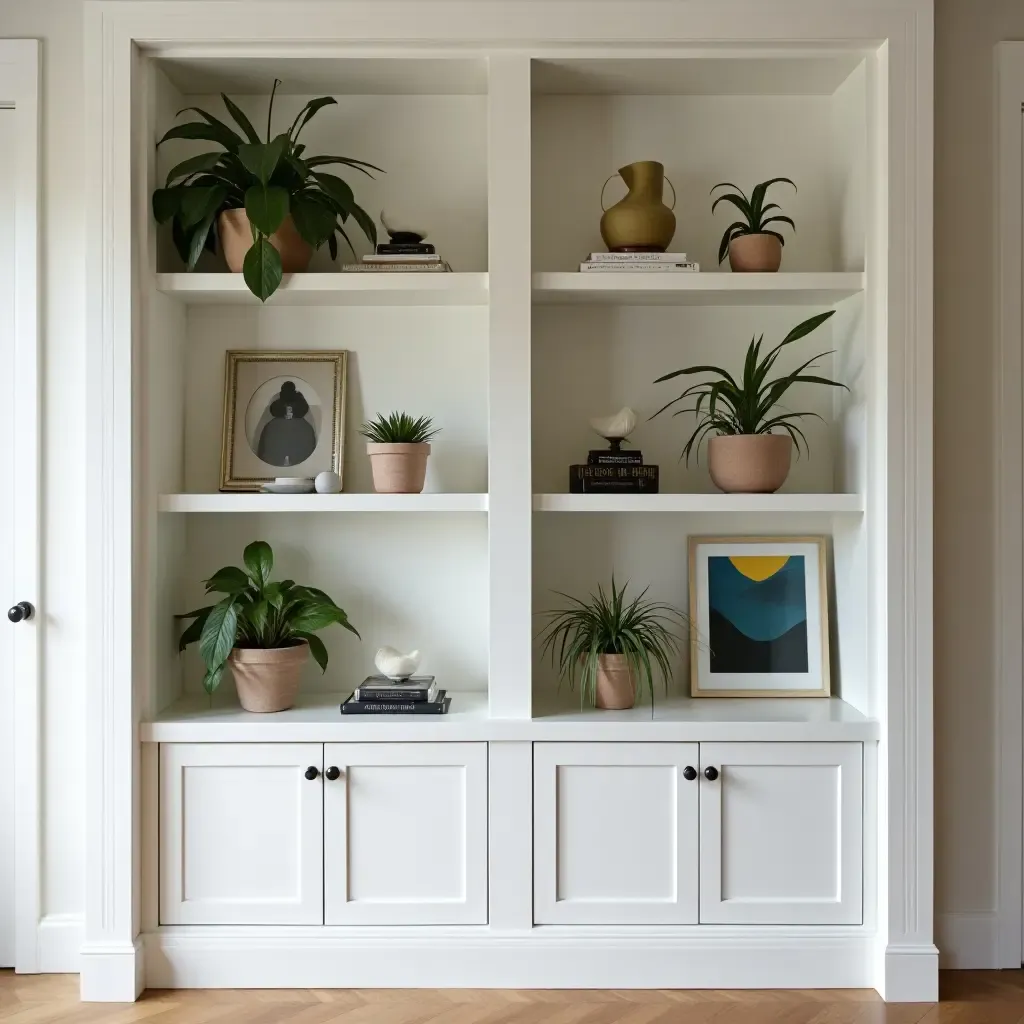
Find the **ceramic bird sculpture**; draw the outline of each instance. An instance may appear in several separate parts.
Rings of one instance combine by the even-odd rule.
[[[624,407],[617,413],[607,417],[590,419],[590,425],[595,432],[610,442],[613,450],[618,450],[619,446],[629,435],[635,429],[637,421],[636,413],[630,408]]]
[[[413,675],[421,661],[421,654],[419,650],[415,650],[407,654],[403,654],[391,646],[385,646],[378,649],[375,655],[374,662],[376,667],[381,674],[392,680],[399,681],[407,679]]]

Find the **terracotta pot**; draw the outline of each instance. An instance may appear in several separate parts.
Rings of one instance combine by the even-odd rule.
[[[367,442],[367,451],[370,457],[375,491],[379,493],[421,493],[424,486],[427,461],[431,448],[430,443],[381,443]]]
[[[244,209],[231,209],[221,213],[218,220],[220,241],[228,267],[234,273],[241,273],[245,256],[254,242],[249,221]],[[280,253],[284,273],[306,272],[314,249],[299,235],[290,214],[269,238],[272,245]]]
[[[302,670],[309,657],[308,643],[303,642],[293,646],[271,649],[234,648],[228,658],[241,705],[246,711],[262,713],[283,711],[293,706],[299,686]]]
[[[603,212],[600,224],[601,235],[610,252],[664,252],[670,244],[676,230],[676,219],[671,209],[663,203],[663,191],[665,179],[663,164],[656,161],[639,161],[620,168],[618,172],[629,190],[627,196]]]
[[[709,468],[711,477],[716,486],[726,493],[773,493],[785,482],[790,468],[793,440],[786,434],[719,435],[709,440]]]
[[[729,259],[732,272],[776,272],[780,269],[782,254],[782,246],[778,238],[770,234],[759,233],[736,236],[729,242]]]
[[[598,658],[595,707],[603,709],[627,709],[633,707],[636,699],[636,680],[625,655],[619,654],[601,654]]]

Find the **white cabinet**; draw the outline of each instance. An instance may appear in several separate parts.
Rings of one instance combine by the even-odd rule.
[[[699,760],[697,744],[673,743],[535,743],[534,747],[534,918],[537,923],[594,924],[697,923],[698,781],[685,778],[686,768],[696,769]]]
[[[162,924],[321,924],[323,920],[323,790],[319,776],[323,747],[315,743],[294,744],[270,743],[262,744],[162,744],[160,760],[160,919]],[[318,772],[310,779],[305,776],[310,767]]]
[[[700,748],[700,922],[711,924],[854,924],[862,922],[862,743],[701,743]]]
[[[487,745],[483,743],[342,743],[324,745],[325,917],[326,924],[481,924],[487,921]]]

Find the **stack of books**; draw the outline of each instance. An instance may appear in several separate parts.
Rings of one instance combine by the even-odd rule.
[[[659,467],[655,465],[644,465],[641,451],[625,451],[621,450],[590,450],[587,465],[570,465],[569,493],[640,493],[657,494],[659,487]]]
[[[687,253],[623,253],[608,252],[604,253],[591,253],[587,260],[581,262],[579,268],[581,272],[597,273],[620,272],[661,273],[690,273],[699,272],[700,268],[699,263],[687,261]]]
[[[423,676],[413,676],[406,680],[396,681],[383,676],[370,676],[339,706],[342,715],[442,715],[448,713],[451,702],[444,689],[439,689],[433,675]]]
[[[378,243],[373,254],[363,255],[361,263],[342,265],[342,272],[451,272],[451,266],[438,255],[433,244],[420,241],[418,242],[398,242]]]

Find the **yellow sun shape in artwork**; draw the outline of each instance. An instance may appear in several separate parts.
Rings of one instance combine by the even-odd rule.
[[[760,582],[769,578],[779,571],[786,564],[790,556],[784,555],[760,555],[756,556],[730,556],[730,560],[736,569],[742,574],[753,581]]]

